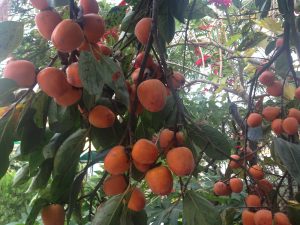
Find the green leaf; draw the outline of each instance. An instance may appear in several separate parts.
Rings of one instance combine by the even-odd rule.
[[[47,113],[50,97],[45,94],[43,91],[37,93],[35,99],[34,97],[33,101],[31,105],[31,108],[35,110],[34,116],[33,118],[35,125],[39,128],[44,128],[45,126],[46,121]]]
[[[52,159],[48,159],[44,161],[40,167],[38,172],[36,176],[33,178],[31,183],[27,191],[28,192],[29,192],[45,188],[47,185],[48,181],[50,178],[53,167],[53,161]]]
[[[64,107],[57,105],[54,100],[51,100],[49,107],[48,116],[48,120],[49,126],[51,130],[52,131],[56,133],[64,133],[76,127],[79,127],[80,115],[80,113],[76,106]]]
[[[65,132],[67,133],[58,133],[54,135],[53,136],[50,140],[47,145],[44,146],[43,151],[43,155],[45,159],[55,158],[54,157],[55,155],[57,150],[60,146],[70,134],[70,132]]]
[[[48,206],[48,201],[42,198],[37,198],[39,199],[36,199],[33,203],[32,209],[31,210],[26,220],[26,221],[25,225],[34,225],[37,217],[39,214],[42,208],[46,206],[47,204]]]
[[[175,33],[175,21],[173,17],[168,10],[167,13],[161,14],[158,15],[158,28],[159,32],[163,38],[167,43],[170,43],[174,37]]]
[[[101,95],[102,93],[104,84],[110,87],[115,93],[117,101],[118,100],[126,106],[130,105],[129,104],[129,96],[125,81],[125,78],[120,67],[114,60],[110,58],[105,56],[101,56],[101,59],[98,61],[94,58],[92,54],[88,52],[83,52],[80,54],[79,67],[79,72],[84,88],[92,95]]]
[[[294,144],[286,141],[280,138],[275,138],[273,142],[274,144],[274,148],[276,153],[279,157],[290,174],[296,181],[300,186],[300,167],[299,163],[300,159],[300,145],[298,144]]]
[[[69,2],[71,1],[67,0],[47,0],[49,5],[52,7],[56,7],[69,5]]]
[[[267,37],[267,35],[261,32],[257,32],[253,33],[248,33],[244,38],[238,48],[238,51],[244,51],[250,48],[256,47],[259,43]]]
[[[130,33],[133,33],[134,31],[135,25],[133,20],[135,15],[135,12],[133,11],[131,11],[126,14],[126,15],[123,19],[121,23],[121,30],[125,32],[126,31]]]
[[[14,134],[16,125],[14,120],[14,116],[15,110],[13,110],[7,114],[4,118],[0,119],[0,151],[0,178],[2,178],[5,174],[9,166],[9,156],[13,149],[14,143]]]
[[[296,202],[289,201],[288,204],[287,208],[288,214],[288,216],[290,220],[291,224],[297,225],[298,223],[299,225],[300,217],[300,204]]]
[[[185,17],[186,19],[197,20],[204,18],[206,16],[208,16],[214,18],[218,15],[212,10],[212,9],[207,6],[207,3],[202,2],[202,0],[196,0],[194,7],[192,7],[193,3],[193,1],[190,1],[190,3],[186,9],[185,12]]]
[[[29,165],[28,163],[26,164],[19,169],[16,173],[13,180],[13,186],[15,186],[23,184],[30,178],[29,171]]]
[[[92,127],[91,130],[91,139],[94,146],[97,150],[100,149],[110,148],[111,147],[117,144],[121,135],[121,133],[119,136],[118,132],[121,130],[116,129],[116,125],[113,126],[115,127],[109,128],[98,128]]]
[[[185,19],[184,15],[185,11],[188,6],[189,1],[187,0],[168,0],[168,5],[170,8],[171,13],[176,19],[182,23],[184,23],[184,19]]]
[[[103,225],[101,224],[110,225],[119,225],[120,223],[120,219],[122,208],[122,202],[124,197],[124,193],[123,195],[120,195],[114,196],[104,203],[104,205],[100,208],[97,211],[92,222],[92,225]]]
[[[196,127],[196,125],[192,124],[188,126],[187,125],[187,130],[188,136],[192,141],[202,149],[206,148],[205,153],[210,157],[217,160],[223,160],[228,158],[225,156],[230,156],[230,152],[232,147],[230,143],[228,141],[225,135],[220,132],[216,129],[210,126],[205,124],[203,125],[198,125],[201,127]]]
[[[221,216],[222,221],[222,225],[230,225],[234,224],[234,219],[235,215],[237,212],[238,211],[234,208],[230,208],[232,207],[228,208],[227,208],[222,211]]]
[[[8,105],[14,98],[13,92],[18,89],[16,82],[10,79],[9,79],[4,78],[0,79],[0,107],[3,106]]]
[[[108,13],[105,18],[105,22],[106,28],[107,29],[120,25],[122,21],[126,14],[126,10],[128,6],[113,6]]]
[[[233,5],[239,9],[242,7],[242,0],[233,0],[232,3],[233,1]]]
[[[186,223],[184,224],[189,225],[193,225],[197,224],[206,225],[218,225],[222,224],[220,216],[214,205],[198,194],[193,191],[187,191],[185,197],[183,201],[183,217]]]
[[[141,210],[143,211],[136,212],[132,212],[132,221],[134,225],[147,225],[147,221],[148,219],[147,214],[145,210]]]
[[[274,50],[275,50],[275,45],[276,41],[270,41],[267,46],[265,50],[265,54],[268,55]]]
[[[74,179],[77,168],[79,161],[80,155],[83,150],[84,145],[86,141],[87,131],[86,129],[79,129],[74,133],[67,138],[59,148],[55,156],[54,160],[53,177],[53,181],[51,185],[51,189],[52,197],[56,200],[62,200],[67,201],[68,197],[69,190]]]
[[[0,38],[1,42],[0,47],[0,61],[1,61],[8,57],[10,53],[11,53],[18,47],[22,40],[23,39],[24,25],[23,23],[14,21],[2,21],[4,22],[0,22]]]
[[[283,78],[285,78],[287,73],[289,70],[289,65],[288,60],[286,56],[286,54],[282,53],[275,61],[275,67],[276,75],[278,75]]]
[[[270,0],[266,0],[264,4],[262,6],[260,10],[261,10],[261,13],[260,18],[262,19],[267,17],[270,9],[271,7],[271,5],[272,1]]]

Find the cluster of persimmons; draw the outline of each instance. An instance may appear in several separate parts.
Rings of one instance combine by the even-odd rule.
[[[175,131],[165,128],[160,132],[158,144],[146,139],[139,139],[129,148],[119,145],[112,148],[107,155],[104,161],[104,168],[110,174],[103,184],[103,191],[108,197],[126,192],[130,193],[126,203],[131,210],[138,211],[143,209],[146,202],[144,194],[139,188],[130,185],[130,172],[133,167],[145,175],[145,180],[152,192],[158,195],[168,195],[173,189],[173,174],[179,176],[187,176],[193,172],[195,165],[193,154],[190,149],[184,147],[184,134],[180,131]],[[98,13],[100,8],[95,0],[80,0],[79,4],[83,13],[82,20],[78,21],[71,19],[63,19],[59,13],[49,6],[47,0],[31,0],[32,6],[40,10],[35,19],[36,26],[41,36],[50,41],[57,50],[62,53],[67,53],[87,51],[92,53],[97,61],[103,56],[112,56],[112,50],[99,41],[105,31],[105,21]],[[57,104],[66,107],[76,104],[82,97],[83,84],[80,77],[78,58],[74,57],[68,66],[61,69],[54,67],[47,67],[37,72],[33,63],[26,60],[10,60],[4,68],[4,78],[13,79],[20,88],[33,88],[37,83],[42,91],[54,99]],[[168,79],[172,84],[172,88],[179,89],[185,82],[184,76],[178,72],[173,72],[169,78],[163,77],[163,72],[159,64],[153,60],[152,56],[148,55],[146,66],[140,79],[139,75],[145,54],[142,50],[137,56],[133,64],[134,70],[130,77],[125,83],[130,97],[129,111],[138,115],[145,109],[151,112],[159,112],[165,107],[168,95],[172,94],[167,84]],[[117,117],[114,111],[105,105],[95,105],[87,114],[88,122],[93,126],[99,128],[108,128],[113,126]],[[64,224],[64,209],[62,205],[54,204],[42,208],[42,218],[45,225]],[[136,25],[134,33],[137,39],[142,45],[146,45],[151,31],[152,18],[142,18]],[[162,162],[156,163],[161,156]]]

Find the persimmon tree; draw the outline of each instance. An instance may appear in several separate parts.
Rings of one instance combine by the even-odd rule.
[[[34,193],[26,224],[34,224],[41,217],[44,224],[167,224],[209,225],[232,224],[255,225],[275,224],[280,225],[299,224],[300,147],[298,134],[300,89],[298,88],[300,44],[299,33],[299,2],[291,0],[258,0],[254,1],[228,0],[127,0],[114,4],[92,0],[32,0],[28,2],[2,1],[0,32],[0,60],[4,60],[0,82],[0,179],[9,171],[12,164],[18,162],[22,164],[14,179],[14,185],[30,183],[27,192]],[[97,164],[99,171],[92,170]]]

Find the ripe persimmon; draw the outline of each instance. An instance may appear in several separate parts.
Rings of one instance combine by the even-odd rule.
[[[247,123],[249,127],[256,127],[261,125],[262,121],[262,116],[260,114],[256,113],[252,113],[248,116],[247,121]]]
[[[89,122],[89,123],[98,128],[107,128],[112,127],[115,121],[116,117],[114,113],[107,107],[102,105],[98,105],[92,109],[89,113],[89,118],[88,116]]]
[[[175,132],[168,129],[164,129],[160,132],[159,139],[159,144],[162,149],[166,150],[172,147],[173,145],[174,133]]]
[[[143,18],[136,24],[134,33],[138,40],[141,44],[146,45],[148,40],[149,35],[151,31],[152,18],[148,18],[147,17]]]
[[[100,48],[97,44],[88,42],[87,40],[84,40],[78,48],[79,51],[83,51],[92,52],[94,57],[95,57],[96,60],[99,60],[101,57],[101,53]]]
[[[240,160],[240,156],[238,155],[231,155],[230,157],[238,161],[230,160],[229,165],[230,168],[232,169],[236,169],[241,167],[242,160],[241,162]]]
[[[261,207],[261,200],[259,196],[255,195],[248,195],[245,199],[245,203],[247,207]]]
[[[296,119],[293,117],[289,117],[285,119],[284,119],[282,123],[282,127],[285,133],[287,133],[289,135],[293,135],[297,133],[298,133],[298,123],[297,119]]]
[[[128,157],[123,146],[119,145],[114,147],[109,151],[104,160],[104,167],[107,172],[113,175],[117,175],[125,173],[129,168],[130,164],[129,158]]]
[[[80,79],[79,72],[79,66],[78,62],[75,62],[71,64],[67,67],[66,71],[67,79],[68,83],[75,87],[81,88],[82,87],[82,83]]]
[[[271,96],[278,97],[282,95],[283,91],[283,86],[281,82],[279,81],[274,81],[272,85],[267,87],[266,92]]]
[[[134,70],[131,75],[131,78],[134,84],[137,84],[140,71],[140,68],[138,68]],[[143,76],[142,74],[143,80],[147,72],[147,69],[145,69]]]
[[[134,160],[133,159],[133,163],[136,169],[141,172],[144,173],[149,170],[149,169],[151,165],[152,164],[143,164],[138,162]]]
[[[79,3],[79,4],[82,8],[83,10],[83,14],[87,14],[92,13],[98,14],[99,10],[99,6],[96,0],[80,0]]]
[[[149,170],[146,174],[145,179],[149,187],[152,191],[154,193],[160,195],[166,195],[170,193],[171,193],[173,186],[173,179],[172,175],[170,171],[167,167],[163,166],[159,166]]]
[[[155,144],[150,141],[151,140],[144,139],[140,139],[133,145],[132,152],[132,156],[133,160],[139,163],[144,164],[150,164],[154,163],[157,159],[159,155],[159,152]]]
[[[232,191],[232,192],[236,193],[240,193],[243,189],[243,183],[241,179],[239,178],[231,178],[229,181],[229,185]]]
[[[270,210],[262,209],[258,211],[257,211],[254,216],[255,225],[272,225],[272,214]]]
[[[42,208],[41,214],[42,220],[44,225],[64,225],[65,215],[64,209],[62,205],[57,204],[53,204]]]
[[[97,43],[101,37],[102,37],[105,32],[105,23],[103,18],[97,14],[94,14],[90,13],[92,14],[87,14],[83,16],[83,31],[85,36],[89,42],[93,43]]]
[[[242,213],[242,224],[245,225],[256,225],[254,221],[254,217],[255,213],[248,210],[249,209],[244,209]]]
[[[269,71],[264,71],[259,77],[258,79],[260,83],[266,86],[271,86],[275,80],[275,76],[273,72]]]
[[[84,40],[84,36],[83,32],[81,28],[77,23],[70,19],[66,19],[62,21],[61,21],[55,28],[52,33],[51,40],[53,44],[56,49],[62,52],[70,52],[76,49],[81,45]]]
[[[61,16],[55,11],[51,10],[46,10],[39,12],[35,17],[35,23],[41,36],[48,40],[51,40],[51,36],[55,28],[62,20]]]
[[[66,90],[62,95],[57,97],[54,99],[57,104],[62,106],[67,107],[72,105],[79,101],[82,95],[82,91],[83,90],[72,87],[71,88]]]
[[[171,75],[171,80],[173,84],[173,86],[176,90],[177,89],[183,86],[185,82],[185,78],[183,74],[179,72],[173,72],[172,77]]]
[[[219,181],[215,183],[213,188],[213,192],[217,195],[220,196],[224,196],[228,194],[228,185],[227,185],[223,182],[221,181]]]
[[[274,133],[278,135],[280,135],[283,131],[282,122],[284,121],[281,119],[276,119],[272,121],[271,127]]]
[[[142,64],[142,62],[145,56],[145,52],[143,51],[139,53],[136,58],[134,63],[134,67],[136,68],[140,68]],[[146,64],[146,68],[152,68],[152,67],[154,63],[152,56],[149,54],[147,58]]]
[[[270,122],[277,118],[280,114],[280,108],[278,107],[274,107],[268,106],[264,108],[262,112],[263,117],[268,121],[270,121]]]
[[[40,10],[44,10],[50,7],[49,6],[49,5],[47,0],[30,0],[31,3],[33,7]]]
[[[273,186],[271,182],[266,179],[262,179],[257,181],[257,185],[265,194],[269,194],[273,189]]]
[[[151,112],[158,112],[160,111],[165,107],[167,95],[165,87],[161,81],[156,79],[150,79],[145,81],[144,81],[138,86],[137,90],[137,94],[138,98],[145,109]]]
[[[288,117],[295,117],[293,118],[297,119],[298,123],[300,123],[300,110],[299,110],[295,108],[290,108],[288,112]]]
[[[250,167],[248,171],[248,172],[251,176],[252,178],[256,180],[260,180],[264,178],[264,173],[262,167],[261,167],[258,165],[254,165]]]
[[[188,175],[192,173],[195,167],[195,163],[193,155],[190,149],[189,149],[185,147],[177,147],[172,149],[168,152],[166,157],[167,163],[171,171],[178,176],[184,176]]]
[[[124,175],[120,174],[118,175],[112,175],[110,176],[104,181],[103,186],[103,190],[106,195],[109,196],[117,195],[123,193],[126,189],[128,185],[128,183]]]
[[[35,67],[33,63],[29,61],[25,60],[12,60],[8,62],[4,68],[3,73],[3,77],[9,79],[14,80],[20,88],[28,88],[33,86],[36,80]]]
[[[128,208],[134,211],[139,211],[143,210],[146,204],[146,200],[144,195],[143,192],[139,191],[141,190],[137,188],[133,188],[130,198],[128,202]]]
[[[273,224],[278,225],[291,225],[289,218],[286,216],[287,215],[281,212],[278,212],[274,214],[274,221],[275,223]]]
[[[176,141],[178,146],[180,146],[184,144],[184,139],[185,141],[184,134],[182,131],[178,131],[178,133],[177,131],[175,135],[176,137]]]
[[[245,159],[248,161],[252,160],[254,156],[254,154],[251,148],[247,147],[248,148],[242,148],[240,151],[240,157],[242,160]]]
[[[62,96],[67,90],[72,88],[72,87],[67,81],[64,72],[56,68],[52,67],[47,67],[39,72],[37,77],[37,81],[41,89],[49,96],[57,98],[58,97]]]

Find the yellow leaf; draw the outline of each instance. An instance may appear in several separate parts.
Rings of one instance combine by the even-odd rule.
[[[256,51],[256,49],[254,48],[249,48],[251,49],[247,49],[247,50],[243,52],[243,56],[247,57],[251,57]]]
[[[254,21],[257,22],[255,23],[262,27],[274,33],[278,34],[282,33],[283,30],[282,25],[282,24],[270,17],[267,17],[262,20],[258,20]]]
[[[224,88],[225,87],[227,86],[223,84],[221,84],[215,91],[214,93],[217,94],[221,92]]]
[[[245,68],[244,71],[245,72],[247,73],[249,77],[254,75],[254,74],[256,70],[256,66],[254,66],[254,65],[249,63]]]
[[[293,84],[290,84],[286,83],[284,87],[284,97],[289,100],[293,100],[295,96],[295,92],[296,88]]]

